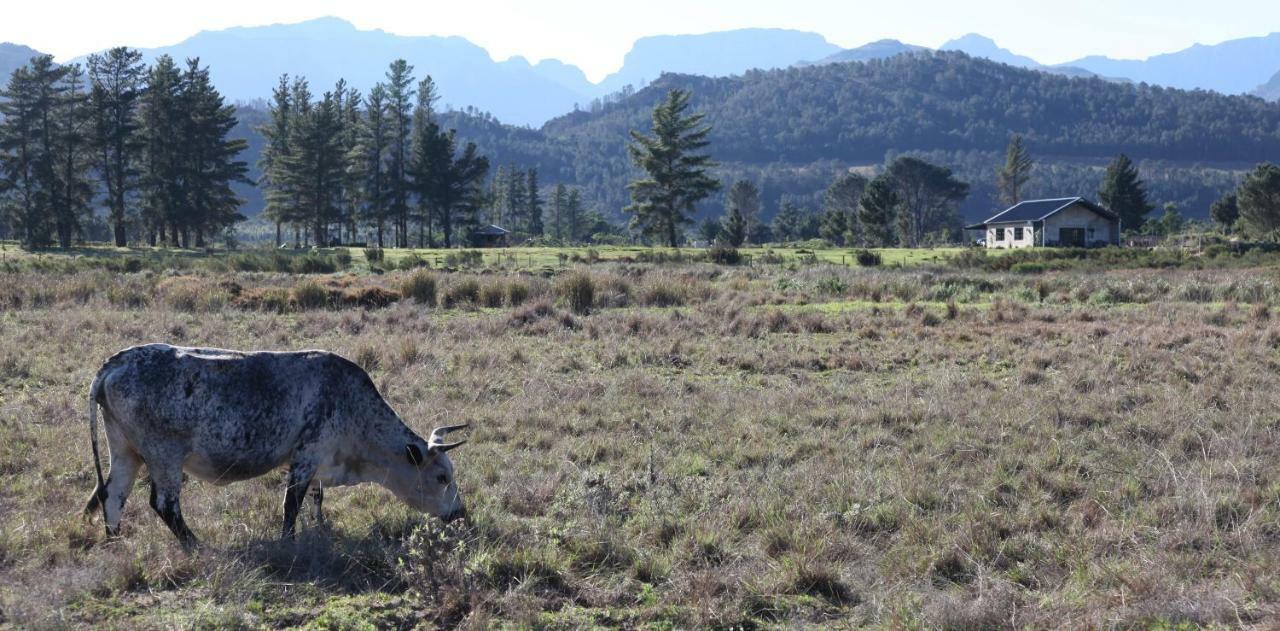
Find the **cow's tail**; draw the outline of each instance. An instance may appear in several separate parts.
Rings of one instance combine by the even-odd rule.
[[[101,392],[104,371],[100,371],[93,381],[90,390],[88,404],[88,419],[92,452],[97,480],[97,486],[90,498],[84,510],[84,514],[88,517],[95,509],[102,508],[104,520],[106,519],[106,508],[107,490],[101,466],[97,427],[98,423],[98,402]]]

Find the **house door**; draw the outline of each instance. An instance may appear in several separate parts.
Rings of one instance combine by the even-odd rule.
[[[1061,245],[1065,247],[1085,247],[1085,230],[1082,228],[1061,228],[1059,231],[1059,240]]]

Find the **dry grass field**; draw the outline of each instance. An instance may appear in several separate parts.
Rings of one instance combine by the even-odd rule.
[[[935,270],[874,270],[821,265],[799,268],[605,263],[569,267],[552,278],[507,272],[302,275],[227,271],[136,272],[15,270],[0,275],[0,624],[23,628],[655,628],[1120,628],[1267,627],[1280,622],[1280,313],[1280,278],[1274,270],[1073,272],[1021,275]],[[78,514],[94,483],[86,419],[87,388],[101,361],[123,347],[152,341],[254,349],[330,348],[361,364],[411,428],[470,421],[470,443],[452,453],[471,516],[448,527],[410,511],[377,486],[336,489],[326,495],[327,527],[305,520],[296,542],[278,542],[283,472],[221,488],[189,480],[182,508],[205,548],[186,555],[148,506],[142,480],[125,511],[123,536],[112,541]]]

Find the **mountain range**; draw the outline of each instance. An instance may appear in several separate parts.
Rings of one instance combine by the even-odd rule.
[[[931,49],[888,39],[844,50],[814,32],[759,28],[690,35],[664,35],[637,39],[618,71],[593,84],[578,67],[552,58],[535,63],[518,56],[497,62],[485,49],[461,37],[403,36],[379,30],[361,30],[340,18],[328,17],[297,23],[233,28],[201,32],[174,45],[142,50],[148,62],[165,53],[179,60],[194,56],[210,67],[215,84],[230,100],[247,102],[266,97],[282,73],[306,76],[318,94],[342,78],[363,92],[382,79],[389,61],[402,57],[415,66],[419,77],[430,73],[440,87],[444,105],[460,109],[471,107],[492,114],[505,123],[536,126],[569,111],[600,106],[597,100],[630,88],[632,93],[668,72],[718,77],[738,75],[750,70],[881,59]],[[1064,64],[1048,65],[1001,47],[985,35],[967,34],[939,47],[1018,67],[1077,77],[1097,77],[1189,89],[1207,89],[1229,94],[1253,93],[1272,100],[1280,96],[1280,33],[1234,40],[1214,45],[1200,45],[1143,60],[1121,60],[1092,55]],[[0,71],[7,72],[36,51],[13,44],[0,45]]]
[[[6,83],[13,71],[27,64],[31,58],[40,54],[38,51],[23,45],[5,42],[0,44],[0,83]]]

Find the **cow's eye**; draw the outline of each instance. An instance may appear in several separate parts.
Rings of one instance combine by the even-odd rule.
[[[437,481],[441,484],[446,486],[449,482],[449,478],[446,474],[442,474],[437,477]]]

